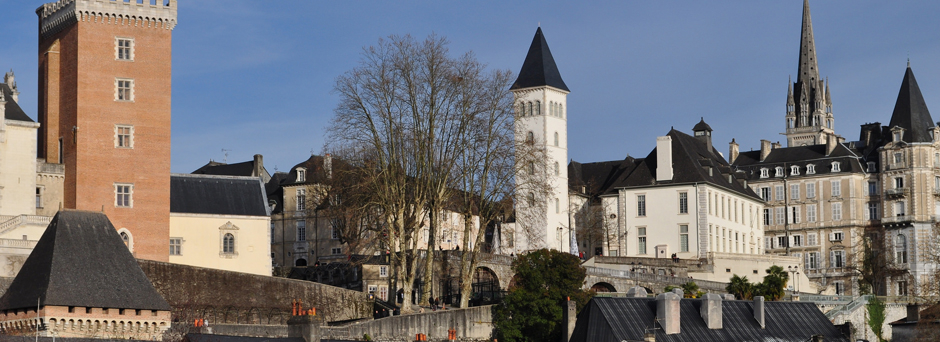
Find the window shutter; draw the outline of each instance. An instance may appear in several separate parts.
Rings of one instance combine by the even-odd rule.
[[[812,269],[809,261],[810,259],[810,255],[813,253],[807,253],[805,257],[804,264],[804,273],[805,271],[805,270],[809,270]]]
[[[830,264],[829,262],[830,267],[835,267],[835,251],[831,251],[830,254]]]

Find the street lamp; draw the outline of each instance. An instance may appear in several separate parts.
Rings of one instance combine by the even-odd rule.
[[[792,273],[791,279],[793,279],[794,285],[794,292],[799,292],[798,288],[799,282],[798,278],[799,274],[799,266],[797,265],[795,266],[788,266],[787,268],[788,272]]]

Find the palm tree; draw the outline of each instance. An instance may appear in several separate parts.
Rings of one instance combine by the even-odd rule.
[[[776,265],[774,265],[766,270],[767,274],[764,278],[761,288],[762,295],[769,301],[774,301],[782,299],[785,293],[784,290],[789,279],[788,273],[781,267]]]
[[[726,288],[726,291],[731,294],[735,295],[737,299],[744,300],[749,300],[753,299],[755,289],[754,285],[749,282],[746,276],[742,277],[735,274],[731,279],[729,284]]]

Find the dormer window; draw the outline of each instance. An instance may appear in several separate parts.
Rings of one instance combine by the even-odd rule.
[[[841,171],[840,162],[832,162],[831,166],[832,170],[832,172],[839,172]]]
[[[893,133],[893,142],[897,142],[901,141],[901,135],[902,135],[900,131],[897,131]]]
[[[875,162],[867,162],[867,168],[866,172],[875,172],[877,171]]]
[[[760,171],[760,178],[768,178],[769,176],[769,169],[765,168],[761,168]]]
[[[791,166],[791,170],[790,175],[798,175],[800,174],[798,166]]]
[[[806,173],[809,174],[815,174],[815,165],[813,164],[808,164]]]
[[[901,164],[903,161],[903,155],[901,152],[897,152],[893,154],[893,159],[895,164]]]
[[[296,171],[297,171],[297,175],[296,182],[305,182],[306,180],[306,169],[302,168],[297,168]]]
[[[779,166],[775,168],[775,177],[783,177],[784,175],[784,168]]]

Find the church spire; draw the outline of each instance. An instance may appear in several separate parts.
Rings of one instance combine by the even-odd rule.
[[[808,0],[804,0],[803,9],[803,14],[801,32],[801,41],[798,74],[798,82],[801,81],[804,83],[813,83],[819,79],[819,75],[817,62],[810,9]]]
[[[540,27],[539,27],[536,32],[518,77],[511,87],[510,90],[542,86],[549,86],[566,91],[570,91],[562,79],[550,50]]]

